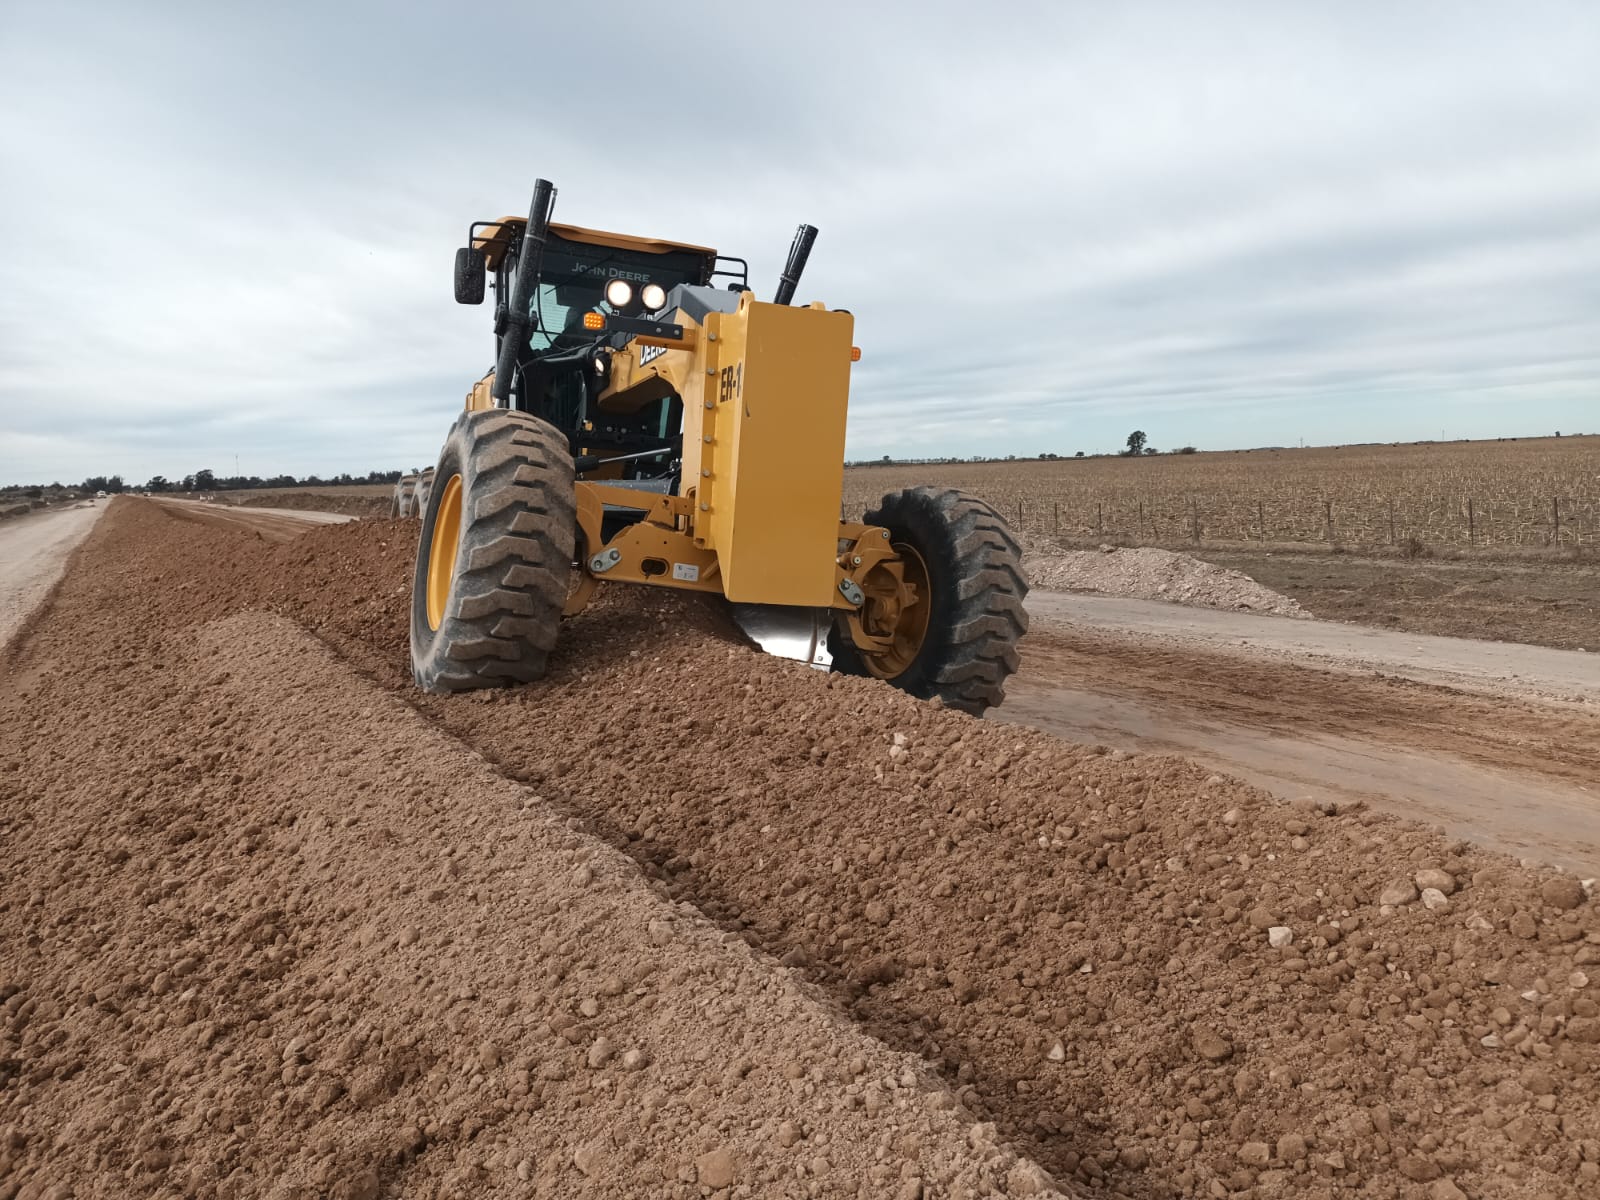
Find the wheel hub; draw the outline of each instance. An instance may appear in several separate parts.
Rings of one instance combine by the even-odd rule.
[[[462,477],[458,474],[451,476],[444,486],[438,502],[429,548],[426,606],[430,629],[437,630],[441,625],[453,580],[460,541],[462,517]]]
[[[863,608],[863,623],[871,634],[889,639],[890,643],[885,651],[861,655],[868,672],[877,678],[891,680],[905,672],[921,652],[931,621],[931,591],[926,563],[918,551],[908,543],[893,543],[900,569],[899,579],[887,570],[874,571],[868,581],[866,602]]]

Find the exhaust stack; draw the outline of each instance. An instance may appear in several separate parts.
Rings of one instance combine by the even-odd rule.
[[[802,223],[798,228],[787,259],[774,300],[775,304],[786,305],[791,304],[812,247],[818,233],[817,227]]]
[[[554,197],[554,186],[547,180],[537,179],[528,220],[523,236],[506,316],[508,328],[501,340],[492,393],[499,407],[507,407],[517,362],[528,350],[531,322],[529,312],[540,273],[543,254]]]

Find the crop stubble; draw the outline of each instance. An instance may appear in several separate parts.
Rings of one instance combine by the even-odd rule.
[[[1402,547],[1412,539],[1424,546],[1500,550],[1600,547],[1600,436],[1479,442],[1269,449],[1198,454],[851,468],[846,474],[846,511],[856,517],[885,491],[925,482],[965,488],[987,499],[1025,531],[1060,535],[1071,540],[1113,539],[1156,545],[1239,543],[1335,545],[1360,548]]]

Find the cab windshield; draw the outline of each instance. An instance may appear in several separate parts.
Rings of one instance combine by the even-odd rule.
[[[583,315],[592,311],[611,316],[612,310],[603,297],[604,286],[611,280],[621,278],[633,285],[635,297],[646,282],[658,284],[668,291],[682,283],[700,284],[707,268],[703,257],[687,250],[652,253],[576,242],[551,234],[541,264],[540,281],[530,315],[535,323],[529,346],[538,353],[592,339],[593,334],[583,329]],[[627,315],[641,315],[636,306]]]

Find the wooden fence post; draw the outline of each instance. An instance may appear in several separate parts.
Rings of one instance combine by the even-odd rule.
[[[1019,528],[1022,527],[1024,514],[1023,501],[1019,498],[1018,505],[1018,516],[1017,523]]]
[[[1191,499],[1191,505],[1192,541],[1198,545],[1200,538],[1200,526],[1197,501]]]
[[[1103,501],[1097,504],[1097,536],[1104,536]]]
[[[1333,520],[1331,510],[1331,499],[1325,499],[1324,504],[1326,527],[1326,539],[1330,545],[1334,545],[1334,537]]]
[[[1561,539],[1561,521],[1559,503],[1559,497],[1552,497],[1553,531],[1554,535],[1553,544],[1559,547]]]
[[[1397,544],[1395,513],[1395,503],[1392,497],[1388,501],[1388,512],[1390,539],[1391,545]]]
[[[1142,499],[1138,501],[1138,518],[1139,540],[1144,540],[1145,534],[1145,518],[1144,505]]]
[[[1054,503],[1054,512],[1053,523],[1055,532],[1059,534],[1060,524],[1060,509],[1059,500]]]
[[[1467,500],[1467,511],[1469,527],[1469,546],[1475,546],[1475,518],[1474,501],[1470,496]]]
[[[1259,538],[1264,544],[1265,540],[1264,507],[1263,502],[1258,499],[1258,530]]]

